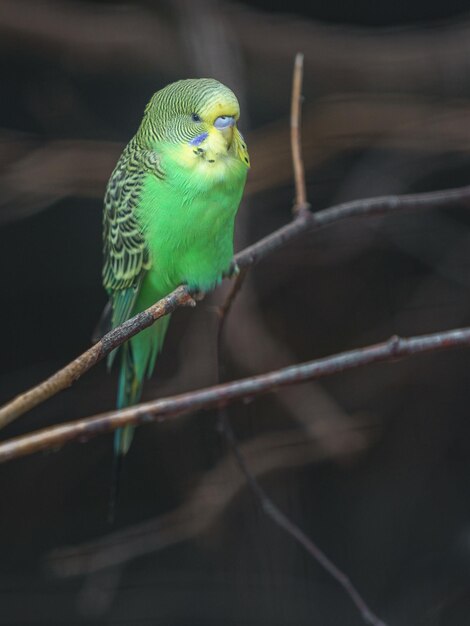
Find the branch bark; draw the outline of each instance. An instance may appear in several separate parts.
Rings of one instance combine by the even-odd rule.
[[[160,422],[199,410],[225,406],[238,399],[250,399],[286,386],[334,374],[370,364],[453,347],[470,347],[470,326],[426,335],[403,338],[394,335],[388,341],[291,366],[260,375],[170,397],[159,399],[117,411],[113,411],[47,428],[28,435],[15,438],[0,444],[0,463],[47,449],[56,448],[74,440],[85,441],[95,436],[111,432],[126,425],[136,426],[153,421]]]

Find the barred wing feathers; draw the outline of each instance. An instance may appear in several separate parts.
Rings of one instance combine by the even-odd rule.
[[[162,179],[163,175],[158,166],[158,154],[152,151],[138,149],[130,143],[122,155],[109,181],[104,202],[104,252],[103,283],[111,298],[113,306],[112,327],[117,326],[126,320],[130,315],[144,275],[151,265],[150,254],[140,225],[136,215],[136,211],[145,177],[152,173]]]

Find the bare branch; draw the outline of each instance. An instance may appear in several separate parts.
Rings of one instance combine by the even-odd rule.
[[[294,66],[292,90],[291,113],[291,146],[294,174],[295,187],[296,195],[292,213],[297,214],[309,208],[307,201],[305,177],[305,174],[301,150],[301,134],[300,130],[301,122],[302,89],[303,69],[303,53],[297,53]]]
[[[260,483],[251,471],[239,447],[225,409],[221,409],[224,433],[236,458],[237,462],[251,489],[259,501],[265,513],[280,527],[300,544],[332,577],[338,583],[343,587],[360,613],[365,622],[374,626],[386,626],[384,622],[373,613],[346,574],[336,566],[318,546],[294,523],[287,517],[267,495]]]
[[[386,214],[407,210],[447,208],[470,205],[470,186],[441,191],[397,196],[385,196],[343,203],[315,213],[302,212],[290,223],[243,250],[235,256],[235,260],[240,268],[251,265],[280,248],[303,233],[321,228],[346,219]],[[108,333],[95,345],[43,382],[15,398],[0,409],[0,428],[69,386],[117,347],[164,315],[169,314],[182,305],[195,305],[185,286],[180,286],[169,295]]]
[[[275,390],[282,387],[338,373],[373,363],[401,358],[421,353],[470,345],[470,327],[407,338],[391,337],[388,341],[273,371],[268,373],[166,398],[159,399],[117,411],[113,411],[37,431],[31,434],[15,438],[0,444],[0,462],[4,462],[42,450],[56,448],[74,440],[85,441],[97,435],[111,432],[126,425],[136,426],[150,422],[160,422],[199,410],[224,406],[236,400],[252,398]]]

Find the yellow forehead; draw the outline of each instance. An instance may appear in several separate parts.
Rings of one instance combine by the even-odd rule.
[[[209,122],[213,122],[218,117],[223,115],[232,116],[237,120],[238,120],[240,113],[238,102],[235,98],[225,97],[227,98],[219,98],[209,101],[206,105],[202,105],[200,113],[201,117]]]

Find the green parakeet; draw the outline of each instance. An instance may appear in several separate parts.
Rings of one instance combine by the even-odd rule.
[[[216,80],[203,78],[182,80],[169,85],[154,94],[147,106],[139,129],[124,150],[109,180],[104,203],[104,253],[103,282],[111,300],[113,328],[148,307],[182,283],[195,290],[206,291],[218,284],[229,269],[232,260],[234,220],[242,195],[249,166],[249,158],[245,142],[237,128],[240,110],[237,99],[231,90]],[[141,395],[144,378],[152,374],[156,358],[162,347],[169,320],[167,315],[120,347],[120,365],[117,405],[121,408],[138,402]],[[115,455],[126,454],[132,441],[133,427],[126,427],[115,432]]]

